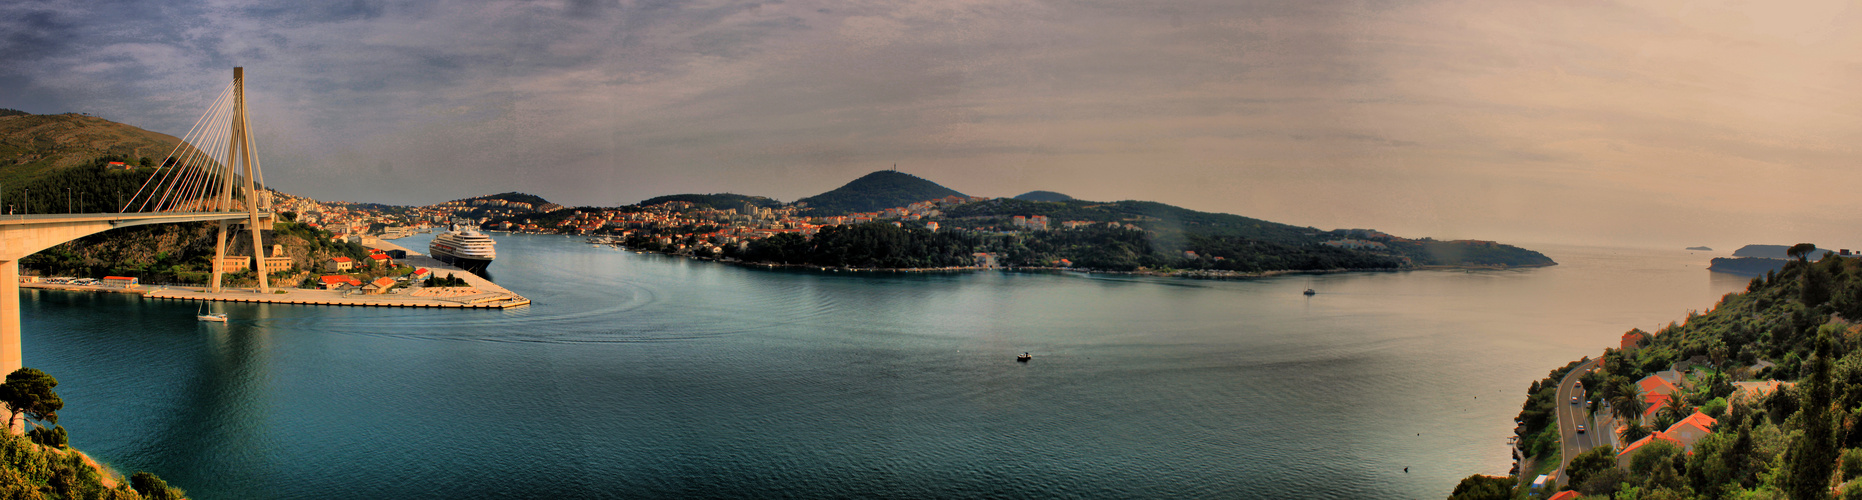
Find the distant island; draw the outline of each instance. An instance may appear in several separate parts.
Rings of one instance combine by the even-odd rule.
[[[1699,251],[1712,251],[1713,249],[1709,247],[1703,246],[1697,246],[1693,247],[1687,247],[1686,250]]]
[[[1708,269],[1713,272],[1754,277],[1776,272],[1782,269],[1789,260],[1757,257],[1741,257],[1727,258],[1721,257],[1712,259]]]
[[[1746,245],[1734,251],[1732,258],[1713,258],[1708,269],[1713,272],[1756,277],[1778,272],[1784,268],[1787,262],[1796,258],[1789,255],[1790,245]],[[1816,249],[1814,245],[1810,245],[1811,251],[1804,256],[1811,260],[1819,260],[1835,253],[1828,250]]]
[[[1784,259],[1793,258],[1788,255],[1788,251],[1793,245],[1758,245],[1746,245],[1732,252],[1734,257],[1754,257],[1774,259]],[[1833,251],[1822,249],[1814,249],[1812,253],[1806,256],[1811,260],[1819,260]]]

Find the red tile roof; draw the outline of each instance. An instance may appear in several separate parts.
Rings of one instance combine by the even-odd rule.
[[[1654,375],[1650,375],[1638,381],[1637,384],[1645,394],[1672,394],[1678,390],[1677,386],[1658,376]]]
[[[1578,498],[1581,496],[1578,492],[1571,490],[1566,490],[1551,497],[1547,500],[1573,500]]]
[[[1666,440],[1678,446],[1682,443],[1668,435],[1664,432],[1658,431],[1648,436],[1647,436],[1627,446],[1619,452],[1619,456],[1628,455],[1632,454],[1641,447],[1650,443],[1657,439]]]

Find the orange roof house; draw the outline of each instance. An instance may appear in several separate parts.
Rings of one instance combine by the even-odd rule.
[[[1571,490],[1566,490],[1552,496],[1547,500],[1575,500],[1581,496],[1578,492]]]
[[[393,278],[385,277],[377,279],[362,288],[369,294],[377,294],[386,293],[396,282]]]
[[[1642,416],[1645,420],[1653,417],[1657,413],[1667,404],[1671,396],[1666,394],[1644,394],[1645,409]]]
[[[359,286],[363,283],[358,279],[349,276],[341,275],[325,275],[320,278],[320,285],[326,289],[333,289],[338,288],[344,285]]]
[[[1661,431],[1658,431],[1652,434],[1634,442],[1622,449],[1619,453],[1617,458],[1618,466],[1627,468],[1635,452],[1641,448],[1657,440],[1662,440],[1681,446],[1681,442]]]
[[[1716,419],[1697,411],[1668,428],[1664,433],[1675,440],[1689,451],[1694,443],[1712,432],[1712,427],[1717,423]]]
[[[1637,384],[1644,394],[1659,394],[1664,395],[1673,394],[1680,390],[1677,386],[1665,379],[1657,375],[1651,375],[1638,381]]]

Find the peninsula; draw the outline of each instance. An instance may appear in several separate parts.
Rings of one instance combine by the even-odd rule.
[[[1039,191],[1012,198],[972,197],[910,174],[880,170],[820,195],[785,204],[769,198],[731,194],[665,196],[622,207],[586,207],[492,218],[481,224],[484,229],[532,233],[589,235],[636,250],[757,264],[857,269],[1049,268],[1194,276],[1253,276],[1284,272],[1416,269],[1442,267],[1499,268],[1548,266],[1556,263],[1540,253],[1490,241],[1411,239],[1369,229],[1318,230],[1227,214],[1200,212],[1155,202],[1135,201],[1095,202]]]

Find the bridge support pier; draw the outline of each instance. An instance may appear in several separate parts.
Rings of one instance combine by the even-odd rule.
[[[0,262],[0,373],[0,378],[23,367],[23,355],[21,343],[21,320],[19,288],[19,267],[17,259]]]
[[[21,341],[22,330],[19,293],[19,269],[18,260],[0,261],[0,369],[9,374],[23,367],[23,351]],[[14,434],[24,434],[23,416],[10,422]],[[0,409],[4,409],[5,405],[0,403]]]
[[[222,263],[224,259],[227,241],[227,236],[228,222],[223,220],[218,223],[214,260],[211,267],[212,271],[210,290],[214,293],[218,293],[222,292],[222,278],[224,271]]]

